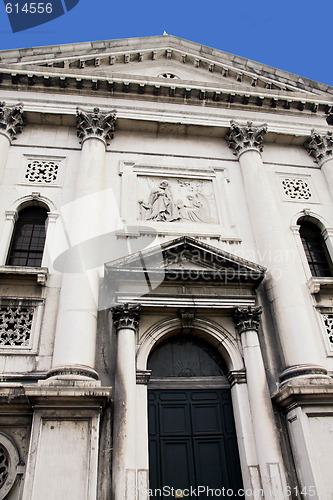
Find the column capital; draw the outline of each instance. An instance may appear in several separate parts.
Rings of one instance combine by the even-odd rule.
[[[24,122],[22,114],[23,110],[23,106],[21,103],[14,106],[7,106],[5,102],[0,102],[0,133],[6,136],[10,142],[15,139],[17,134],[21,133],[24,125]]]
[[[254,126],[253,122],[249,121],[244,125],[239,124],[234,121],[231,121],[230,129],[226,137],[227,142],[229,147],[233,150],[233,154],[239,157],[243,152],[250,150],[255,150],[259,152],[263,152],[263,137],[267,130],[267,125],[265,124],[258,126]]]
[[[333,159],[333,131],[327,131],[326,135],[322,135],[312,129],[311,135],[308,139],[304,144],[305,147],[309,155],[313,157],[315,162],[321,167],[326,160]]]
[[[121,329],[132,329],[135,331],[138,325],[141,308],[140,304],[130,304],[126,303],[128,304],[119,305],[112,308],[113,322],[117,331]]]
[[[253,307],[249,306],[246,308],[240,308],[236,307],[233,313],[233,318],[235,326],[237,330],[240,334],[248,330],[253,330],[258,331],[260,322],[260,318],[262,313],[262,306],[257,306]]]
[[[81,109],[77,109],[77,135],[81,144],[87,139],[94,138],[101,140],[107,147],[114,135],[116,116],[116,112],[114,111],[107,113],[102,113],[98,107],[94,108],[92,113],[89,113]]]

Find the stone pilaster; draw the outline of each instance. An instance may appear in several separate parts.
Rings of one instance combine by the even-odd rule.
[[[7,106],[5,102],[0,102],[0,178],[1,178],[6,162],[10,145],[12,141],[16,139],[16,135],[22,132],[24,124],[22,113],[23,108],[22,103],[14,106]]]
[[[310,156],[312,156],[314,160],[322,170],[327,180],[328,187],[333,198],[333,131],[327,131],[326,135],[321,135],[313,129],[311,135],[304,145]]]
[[[113,476],[113,491],[115,500],[123,500],[126,498],[133,498],[129,489],[131,486],[131,478],[136,468],[135,452],[136,432],[136,361],[135,357],[136,335],[136,329],[138,325],[140,312],[140,306],[136,305],[124,304],[113,308],[113,321],[117,334],[117,355],[115,379],[114,401],[113,466],[112,464]]]
[[[245,125],[241,125],[231,122],[231,127],[227,138],[229,145],[238,157],[254,236],[258,253],[261,257],[260,264],[264,265],[267,269],[265,284],[281,343],[286,371],[281,376],[281,380],[285,381],[292,378],[312,374],[330,381],[326,371],[320,365],[320,357],[316,340],[312,330],[310,318],[308,318],[308,308],[298,284],[298,279],[292,257],[293,251],[297,252],[296,248],[290,247],[289,240],[286,236],[286,230],[282,222],[279,210],[274,200],[275,196],[270,183],[267,178],[261,155],[263,147],[263,136],[267,129],[265,125],[255,127],[250,121]]]
[[[91,268],[91,257],[99,254],[100,236],[105,232],[103,227],[104,215],[104,170],[106,146],[113,136],[115,121],[115,113],[101,113],[97,107],[91,113],[80,110],[76,113],[78,125],[77,132],[82,145],[81,157],[78,167],[76,186],[70,218],[66,228],[70,241],[70,245],[74,247],[90,240],[91,244],[91,252],[82,253],[80,266],[83,271],[79,273],[70,273],[70,265],[65,266],[67,272],[63,274],[57,323],[53,360],[53,365],[49,375],[54,376],[67,374],[67,378],[77,378],[77,374],[84,375],[89,378],[96,378],[98,374],[94,370],[96,342],[100,266],[105,263],[95,261],[95,267]]]
[[[260,323],[260,318],[262,311],[262,307],[249,307],[247,308],[236,308],[233,315],[235,327],[241,337],[245,365],[250,408],[254,433],[254,437],[256,448],[256,452],[258,459],[265,500],[285,498],[286,486],[286,476],[275,423],[269,390],[267,382],[263,360],[258,338],[258,330]]]

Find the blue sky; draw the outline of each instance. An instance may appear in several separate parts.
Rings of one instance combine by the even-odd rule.
[[[0,49],[5,49],[59,44],[86,41],[160,35],[165,31],[170,34],[241,56],[333,86],[332,39],[332,28],[333,0],[281,0],[277,1],[267,0],[191,0],[124,0],[81,0],[71,11],[56,19],[38,27],[16,33],[12,33],[4,5],[0,3]]]

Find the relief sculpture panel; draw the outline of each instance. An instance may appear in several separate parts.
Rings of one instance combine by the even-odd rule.
[[[188,179],[162,179],[157,177],[153,178],[142,177],[138,179],[140,197],[138,202],[139,206],[139,218],[142,220],[164,222],[176,222],[211,223],[215,224],[218,222],[217,217],[216,206],[212,182],[208,180]]]

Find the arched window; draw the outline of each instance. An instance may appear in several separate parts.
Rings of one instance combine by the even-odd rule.
[[[319,227],[311,222],[304,220],[298,221],[300,228],[300,235],[305,252],[312,275],[318,277],[332,277],[332,263],[325,243]]]
[[[10,248],[7,260],[7,265],[18,266],[26,266],[37,267],[41,266],[45,242],[46,232],[45,223],[48,215],[46,209],[38,206],[31,206],[21,210],[15,225]]]

